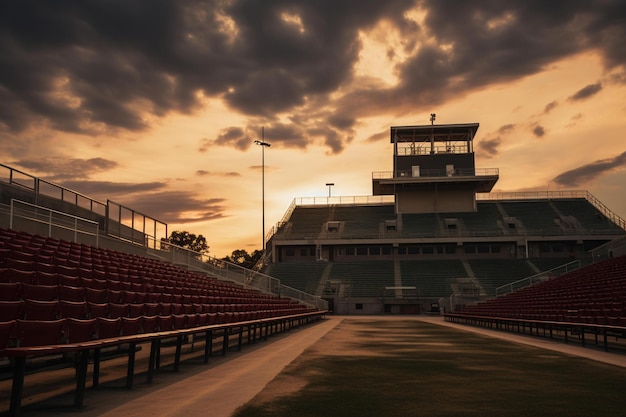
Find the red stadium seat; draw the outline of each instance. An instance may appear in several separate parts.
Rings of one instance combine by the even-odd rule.
[[[36,271],[35,276],[35,283],[38,285],[59,285],[59,276],[56,272],[50,273],[51,272]]]
[[[158,332],[159,328],[159,321],[158,316],[143,316],[142,320],[142,324],[143,332],[146,333],[151,333]]]
[[[16,335],[16,319],[11,321],[0,321],[0,353],[4,349],[8,347],[13,347],[15,343]]]
[[[171,315],[160,315],[159,318],[159,327],[160,331],[168,331],[172,329],[173,327],[173,320]]]
[[[35,271],[26,271],[13,268],[9,268],[6,273],[8,278],[8,282],[20,282],[26,284],[34,284],[36,279],[36,275]]]
[[[75,287],[63,285],[59,285],[59,294],[58,296],[59,300],[74,301],[85,301],[85,291],[83,287]]]
[[[109,308],[109,317],[111,318],[128,317],[129,311],[129,306],[128,304],[124,304],[114,303],[108,302]]]
[[[102,339],[119,337],[121,333],[121,318],[111,319],[102,317],[98,317],[97,319],[96,334],[98,339]]]
[[[60,305],[58,300],[53,300],[47,301],[26,299],[24,302],[24,319],[29,320],[40,320],[49,321],[58,319]]]
[[[84,301],[80,302],[60,300],[59,303],[59,309],[61,317],[69,318],[82,319],[88,319],[88,314],[87,303]]]
[[[128,315],[130,317],[138,317],[144,315],[145,311],[145,309],[144,304],[139,304],[135,303],[133,304],[129,304]]]
[[[142,317],[122,317],[121,320],[122,325],[121,326],[121,332],[123,336],[133,335],[141,333],[142,329]]]
[[[24,300],[16,300],[14,301],[0,301],[0,321],[2,322],[15,320],[24,318]]]
[[[46,301],[51,300],[58,299],[59,287],[55,285],[47,286],[41,285],[37,285],[23,284],[22,289],[22,295],[24,299],[39,300]]]
[[[89,341],[95,339],[96,331],[97,319],[84,319],[68,318],[66,321],[66,330],[67,328],[66,341],[69,343],[77,343]]]
[[[0,282],[0,301],[14,301],[22,299],[22,284],[18,282],[12,283],[8,283]]]
[[[41,346],[56,345],[62,343],[63,339],[66,321],[65,319],[60,319],[56,320],[17,320],[17,338],[19,347]]]
[[[106,302],[107,296],[107,290],[103,289],[87,288],[85,288],[85,293],[86,299],[88,302],[95,303],[102,303]]]
[[[87,302],[87,312],[89,318],[108,317],[108,313],[109,305],[106,303],[97,303]]]

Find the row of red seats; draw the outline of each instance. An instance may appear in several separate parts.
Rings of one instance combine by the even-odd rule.
[[[51,300],[47,301],[24,299],[26,300],[4,301],[0,302],[0,321],[8,321],[18,319],[41,320],[54,320],[60,318],[77,318],[81,319],[103,317],[111,318],[124,317],[136,317],[144,315],[158,315],[181,314],[231,312],[244,312],[274,310],[296,310],[301,306],[292,304],[190,304],[168,303],[146,303],[142,304],[118,303],[96,303],[81,301]]]
[[[622,326],[626,326],[626,255],[597,263],[549,280],[488,301],[464,308],[457,312],[461,314],[549,321],[560,321]]]
[[[0,351],[7,347],[43,346],[68,343],[76,343],[100,339],[105,339],[140,334],[192,328],[207,325],[232,323],[273,317],[277,316],[276,311],[269,310],[265,311],[176,314],[148,316],[107,318],[101,317],[88,319],[68,318],[63,318],[51,320],[24,320],[20,319],[0,322]],[[306,312],[303,308],[300,312]]]

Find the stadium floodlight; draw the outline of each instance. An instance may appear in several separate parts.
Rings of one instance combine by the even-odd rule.
[[[264,128],[262,128],[262,140],[254,140],[254,144],[261,146],[262,152],[262,249],[263,257],[265,254],[265,195],[264,164],[264,149],[272,145],[264,141]]]
[[[326,183],[326,187],[327,186],[329,190],[328,191],[328,196],[330,199],[331,195],[331,187],[335,185],[334,183]]]

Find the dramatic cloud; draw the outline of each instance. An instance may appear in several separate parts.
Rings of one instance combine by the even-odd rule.
[[[103,158],[81,159],[51,158],[30,161],[26,160],[22,160],[11,162],[12,165],[19,166],[28,170],[44,179],[51,181],[58,181],[76,178],[88,179],[93,174],[111,170],[117,167],[118,163]]]
[[[101,200],[114,199],[121,203],[124,198],[131,194],[151,192],[165,188],[167,184],[163,182],[135,183],[119,183],[103,181],[73,180],[75,181],[62,181],[57,184],[64,187]]]
[[[490,84],[517,80],[537,72],[560,59],[589,50],[599,51],[614,80],[621,80],[626,57],[623,41],[626,37],[626,8],[621,0],[571,1],[514,1],[502,3],[485,0],[462,2],[447,0],[360,0],[295,2],[286,0],[242,1],[140,0],[125,2],[32,0],[0,3],[0,132],[19,133],[36,125],[64,132],[76,132],[95,136],[120,130],[137,132],[151,128],[153,120],[174,113],[191,113],[203,107],[203,98],[219,99],[234,112],[249,117],[238,135],[234,127],[200,144],[199,151],[204,152],[214,144],[242,149],[250,147],[248,131],[263,125],[276,145],[301,148],[322,143],[332,153],[339,153],[353,140],[358,120],[366,116],[427,111],[437,104],[478,90]],[[355,72],[363,45],[360,36],[385,22],[401,42],[386,52],[398,81],[393,86],[375,79],[356,78]],[[574,101],[593,96],[603,87],[598,83],[586,87],[569,98]]]
[[[591,84],[586,86],[577,92],[569,98],[570,101],[574,101],[587,99],[587,98],[591,97],[601,91],[602,87],[602,83]]]
[[[485,139],[478,142],[478,146],[481,151],[481,155],[490,158],[498,154],[498,149],[501,143],[500,136],[492,139]]]
[[[143,213],[148,213],[153,217],[160,221],[167,223],[191,223],[218,219],[227,217],[228,208],[224,205],[225,199],[221,198],[199,199],[195,193],[182,191],[162,191],[164,192],[142,194],[130,197],[119,203]]]
[[[554,182],[564,186],[578,186],[585,183],[589,183],[596,178],[620,168],[623,168],[626,163],[626,152],[625,152],[613,158],[602,159],[562,173],[553,179]]]

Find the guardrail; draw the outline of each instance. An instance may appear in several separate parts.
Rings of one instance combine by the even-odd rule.
[[[530,276],[496,288],[496,297],[504,295],[539,282],[545,281],[580,268],[581,264],[581,260],[576,260],[561,266]]]
[[[53,229],[58,229],[69,232],[75,242],[81,242],[80,236],[88,236],[95,240],[95,246],[98,246],[99,226],[98,222],[65,213],[18,200],[12,199],[11,201],[9,219],[9,228],[15,228],[19,218],[28,222],[33,222],[44,227],[48,231],[47,236],[52,236],[58,233]]]

